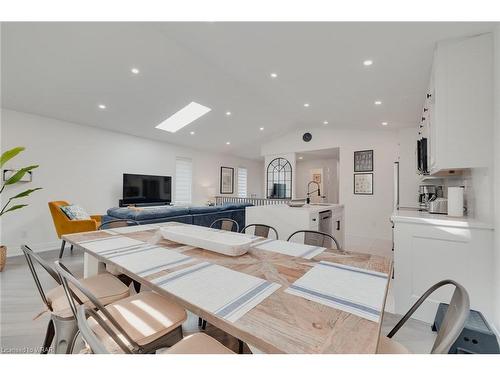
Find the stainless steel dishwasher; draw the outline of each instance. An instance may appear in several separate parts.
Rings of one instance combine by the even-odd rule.
[[[319,231],[325,233],[332,234],[332,212],[331,210],[327,210],[325,211],[321,211],[319,214]],[[330,238],[329,238],[324,241],[324,246],[330,248],[332,247],[332,242]]]

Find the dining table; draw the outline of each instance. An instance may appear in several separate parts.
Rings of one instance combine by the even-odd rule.
[[[244,255],[230,256],[163,238],[161,229],[176,226],[195,227],[188,224],[174,223],[159,223],[64,235],[63,240],[84,251],[87,260],[92,259],[101,266],[86,271],[86,276],[106,270],[103,265],[112,266],[142,285],[176,302],[187,310],[247,344],[256,351],[268,353],[321,354],[376,353],[378,344],[393,264],[390,258],[372,254],[311,246],[245,234],[232,233],[236,236],[245,236],[252,241]],[[218,229],[203,228],[212,236],[217,236]],[[231,293],[237,296],[231,300]]]

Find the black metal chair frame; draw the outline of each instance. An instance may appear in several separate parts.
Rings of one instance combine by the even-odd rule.
[[[290,235],[287,240],[288,241],[290,241],[293,236],[300,233],[304,233],[305,237],[308,233],[312,234],[321,235],[324,237],[327,237],[331,239],[335,243],[336,249],[340,250],[341,249],[338,242],[333,235],[324,232],[309,230],[298,230]]]
[[[211,223],[210,228],[214,228],[215,225],[220,222],[230,222],[233,224],[232,228],[236,227],[236,231],[234,232],[239,232],[239,224],[235,220],[228,218],[221,218],[216,220]]]
[[[269,233],[269,230],[271,230],[275,233],[276,239],[279,239],[279,236],[277,231],[274,227],[264,224],[248,224],[250,225],[246,225],[241,231],[241,233],[245,233],[247,228],[254,227],[257,229],[258,227],[262,227],[267,229],[268,231],[268,233],[266,237],[268,237]]]
[[[455,289],[448,309],[443,320],[442,326],[438,334],[431,350],[431,354],[448,354],[451,347],[457,339],[462,331],[469,313],[470,305],[469,295],[464,287],[455,281],[451,280],[443,280],[430,287],[413,305],[389,333],[387,337],[391,339],[430,295],[440,288],[447,285],[454,285]],[[454,310],[457,304],[463,308],[460,311]]]

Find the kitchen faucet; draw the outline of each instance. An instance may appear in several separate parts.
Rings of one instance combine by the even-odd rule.
[[[310,202],[310,198],[311,194],[317,192],[319,197],[320,195],[321,197],[320,188],[320,184],[317,182],[313,180],[309,182],[307,186],[307,194],[306,203],[309,204]],[[317,189],[313,191],[310,191],[310,185],[313,184],[313,183],[317,185]]]

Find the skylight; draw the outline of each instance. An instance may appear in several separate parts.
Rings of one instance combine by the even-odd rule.
[[[157,128],[166,131],[174,133],[197,119],[210,111],[212,109],[192,101],[191,103],[186,106],[155,127]]]

